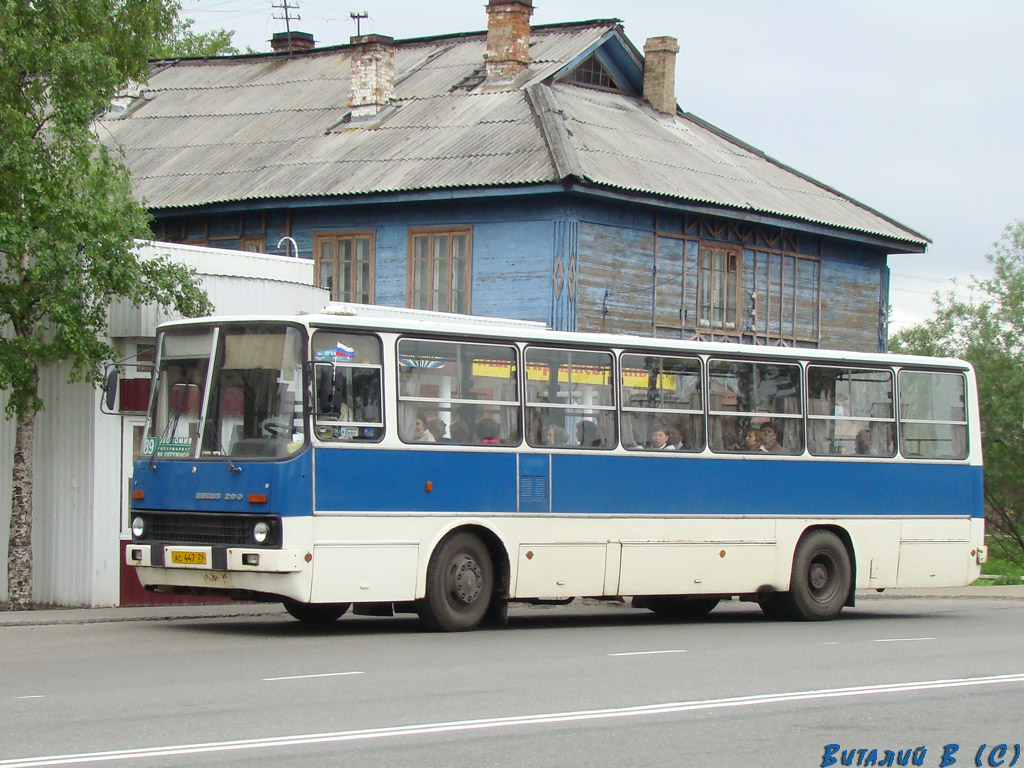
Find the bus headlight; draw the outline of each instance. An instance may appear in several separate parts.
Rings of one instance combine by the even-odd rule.
[[[263,521],[259,521],[254,525],[253,534],[254,539],[257,543],[262,544],[266,542],[269,536],[270,529],[267,523]]]
[[[141,539],[146,531],[145,522],[143,518],[137,516],[132,520],[131,531],[134,538]]]

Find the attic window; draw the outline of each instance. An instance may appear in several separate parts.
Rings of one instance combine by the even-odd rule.
[[[621,88],[605,67],[595,55],[591,55],[573,71],[568,80],[578,84],[611,90],[621,91]]]

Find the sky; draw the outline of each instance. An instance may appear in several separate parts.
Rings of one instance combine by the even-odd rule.
[[[1024,2],[1009,0],[623,0],[535,0],[531,24],[621,18],[626,35],[640,51],[647,37],[677,37],[676,99],[681,107],[785,163],[928,237],[933,242],[924,254],[890,255],[892,333],[931,315],[933,293],[990,273],[985,257],[1008,223],[1024,218],[1024,47],[1019,40],[1024,24]],[[350,12],[368,13],[359,30],[401,39],[486,29],[485,0],[351,0],[347,5],[336,0],[182,0],[184,17],[195,19],[194,30],[233,29],[237,48],[268,51],[271,34],[285,30],[283,5],[288,4],[293,30],[313,32],[318,46],[344,44],[358,31]]]

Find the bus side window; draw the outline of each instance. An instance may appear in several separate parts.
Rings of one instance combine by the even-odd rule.
[[[520,410],[518,384],[518,354],[515,346],[481,342],[460,342],[407,338],[399,340],[398,348],[400,439],[407,443],[429,443],[443,445],[518,445],[520,441]]]
[[[710,393],[709,428],[711,449],[719,452],[739,451],[766,454],[801,454],[804,450],[803,414],[801,408],[802,375],[799,366],[781,361],[749,361],[712,358],[708,363]],[[764,442],[773,437],[769,445]],[[767,427],[770,435],[764,434]]]
[[[620,388],[623,417],[622,432],[622,446],[630,450],[657,450],[702,451],[704,447],[704,426],[700,359],[694,358],[672,357],[646,354],[623,354],[620,359]],[[664,446],[660,446],[650,440],[655,431],[665,432]]]
[[[968,453],[966,411],[966,380],[962,374],[905,370],[900,370],[899,377],[900,449],[906,457],[928,459],[965,459]]]
[[[525,352],[527,392],[527,422],[531,427],[526,437],[532,446],[594,450],[605,450],[615,447],[618,441],[615,404],[612,354],[589,350],[528,347]],[[568,442],[560,441],[563,435]]]
[[[317,331],[313,338],[314,392],[314,432],[318,439],[327,441],[378,440],[383,437],[381,378],[381,351],[379,339],[372,335]]]
[[[893,372],[887,369],[850,368],[824,365],[811,365],[806,369],[809,393],[808,436],[809,450],[813,455],[868,457],[892,457],[895,453],[894,437],[895,423],[893,412]]]

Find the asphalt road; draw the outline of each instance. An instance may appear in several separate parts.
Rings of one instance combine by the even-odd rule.
[[[1024,741],[1024,599],[934,598],[865,599],[837,621],[817,624],[772,622],[749,604],[725,603],[701,623],[666,623],[625,605],[586,603],[544,608],[512,607],[509,628],[451,635],[422,633],[415,618],[346,617],[328,628],[305,627],[282,613],[134,621],[0,625],[0,767],[50,765],[203,766],[842,766],[883,764],[890,749],[893,764],[942,766],[947,744],[960,745],[944,765],[976,765],[980,765],[1010,766]]]

